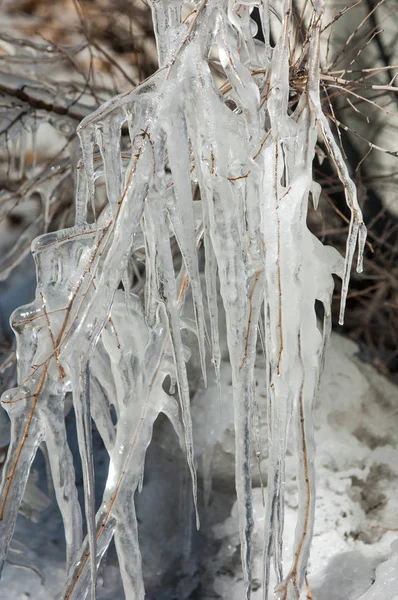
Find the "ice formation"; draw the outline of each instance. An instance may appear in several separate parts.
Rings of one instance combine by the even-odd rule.
[[[193,325],[182,316],[186,288],[190,285],[195,318],[194,326],[204,377],[207,346],[218,378],[220,366],[217,297],[218,284],[226,316],[228,349],[232,377],[235,438],[235,474],[245,598],[251,595],[251,537],[253,525],[250,464],[253,446],[269,444],[268,486],[266,491],[263,598],[268,599],[271,568],[277,575],[276,597],[286,600],[298,600],[303,589],[313,527],[315,494],[312,410],[331,326],[330,307],[334,273],[343,278],[342,318],[353,254],[359,237],[358,270],[361,264],[366,233],[353,184],[323,112],[319,94],[319,44],[323,5],[317,0],[300,61],[305,67],[306,79],[291,103],[289,30],[292,16],[289,0],[280,4],[281,35],[273,48],[269,42],[269,2],[235,3],[231,0],[199,0],[183,20],[183,1],[151,0],[160,69],[132,91],[112,99],[82,121],[78,129],[82,151],[78,174],[75,227],[37,237],[32,247],[37,273],[36,301],[13,312],[11,321],[17,338],[18,386],[4,394],[2,401],[12,421],[12,436],[0,493],[1,561],[5,559],[32,461],[41,442],[47,446],[56,496],[64,520],[68,572],[64,599],[95,598],[96,570],[114,537],[126,599],[145,597],[133,495],[142,482],[146,448],[150,444],[153,424],[161,411],[169,418],[186,452],[196,504],[196,477],[187,369],[188,352],[183,343],[182,330]],[[352,217],[345,260],[332,248],[323,245],[307,230],[306,219],[309,197],[316,205],[320,190],[312,177],[312,164],[319,130],[343,183]],[[299,502],[293,558],[289,571],[283,573],[283,551],[285,455],[290,432],[295,432]],[[83,539],[82,520],[64,422],[64,399],[72,391],[84,477],[87,535]],[[255,356],[258,333],[264,346],[267,365],[266,397],[269,427],[267,439],[260,439],[253,417]],[[110,456],[109,472],[101,506],[95,515],[91,420],[95,423]],[[105,177],[108,205],[95,219],[96,181]],[[133,266],[136,256],[145,257],[145,294],[138,292]],[[265,44],[254,40],[251,7],[259,8]],[[205,244],[205,291],[199,275],[198,248]],[[180,272],[175,272],[172,245],[177,244],[183,260]],[[316,322],[315,301],[323,303],[324,319],[320,330]],[[128,130],[130,151],[122,150],[122,127]],[[209,313],[210,331],[206,328],[205,311]]]

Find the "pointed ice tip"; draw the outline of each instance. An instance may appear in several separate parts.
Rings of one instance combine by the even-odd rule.
[[[344,325],[344,321],[346,302],[346,294],[343,294],[341,300],[339,315],[339,325]]]
[[[245,582],[245,596],[244,600],[251,600],[251,582],[250,580]]]
[[[357,261],[357,265],[356,269],[357,273],[362,273],[363,271],[363,250],[359,249],[359,253]]]
[[[198,532],[200,529],[200,519],[197,507],[196,508],[196,512],[195,510],[196,518],[196,528]]]

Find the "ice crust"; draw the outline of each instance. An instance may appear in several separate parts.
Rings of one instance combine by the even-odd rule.
[[[315,492],[312,412],[331,326],[330,307],[334,273],[343,278],[342,319],[352,261],[359,236],[359,270],[366,234],[354,187],[320,105],[318,72],[322,3],[316,4],[307,57],[308,81],[293,113],[289,108],[289,25],[292,11],[288,0],[281,5],[282,33],[274,48],[269,45],[268,2],[259,4],[265,43],[253,42],[249,4],[220,0],[200,0],[192,14],[182,21],[182,2],[151,1],[160,69],[135,89],[112,99],[82,121],[78,129],[83,156],[78,171],[75,227],[37,237],[32,246],[37,272],[36,301],[15,311],[10,319],[17,339],[18,385],[1,398],[12,422],[11,442],[3,477],[0,499],[1,562],[5,559],[32,462],[41,442],[47,447],[57,500],[63,517],[67,547],[67,580],[64,599],[95,598],[96,571],[114,537],[126,598],[143,599],[144,592],[134,495],[142,483],[145,455],[158,413],[167,414],[185,450],[196,504],[196,477],[188,379],[186,365],[189,355],[183,343],[182,329],[195,329],[204,377],[208,341],[217,379],[220,375],[217,291],[218,284],[226,317],[228,350],[232,377],[235,438],[235,474],[245,598],[250,599],[253,517],[250,462],[253,448],[268,445],[269,458],[265,516],[263,599],[273,596],[269,586],[271,568],[277,575],[276,598],[298,600],[303,588],[313,529]],[[325,246],[307,230],[306,219],[310,192],[315,205],[320,192],[311,176],[318,128],[342,180],[352,216],[345,260],[332,248]],[[285,453],[291,434],[296,440],[299,504],[292,565],[283,573]],[[84,477],[87,536],[83,538],[81,513],[64,423],[64,396],[72,390]],[[267,367],[266,390],[269,429],[267,439],[261,437],[255,418],[254,373],[258,332],[264,347]],[[101,506],[95,515],[91,428],[92,418],[110,455],[108,479]],[[135,254],[145,255],[145,295],[138,293],[128,272]],[[95,207],[96,179],[105,177],[108,206],[96,220],[89,222],[90,207]],[[218,88],[209,56],[214,45],[227,82]],[[181,316],[188,284],[192,291],[194,326]],[[121,126],[127,125],[132,157],[121,159]],[[198,248],[205,243],[205,290],[199,277]],[[175,270],[172,247],[176,242],[183,260],[179,274]],[[320,330],[315,315],[316,299],[324,305],[324,320]],[[167,393],[163,387],[167,378],[176,386],[176,394]],[[209,312],[209,332],[206,327],[205,312]]]

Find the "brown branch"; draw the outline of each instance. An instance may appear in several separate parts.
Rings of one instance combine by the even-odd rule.
[[[27,104],[32,109],[52,113],[56,115],[65,116],[79,122],[92,112],[93,108],[80,102],[65,104],[56,89],[36,82],[25,77],[3,72],[0,72],[0,92]]]

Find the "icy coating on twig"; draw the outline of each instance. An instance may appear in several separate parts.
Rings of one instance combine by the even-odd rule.
[[[112,99],[82,121],[78,129],[83,158],[79,166],[75,227],[37,237],[32,247],[37,273],[36,300],[12,313],[12,325],[17,338],[18,386],[4,394],[2,401],[12,420],[12,438],[3,476],[0,498],[1,559],[4,563],[32,461],[41,442],[47,446],[56,495],[65,526],[68,576],[63,599],[95,598],[96,572],[113,537],[115,542],[126,598],[145,598],[133,494],[141,486],[145,457],[155,420],[161,411],[169,418],[187,455],[196,506],[196,479],[189,390],[182,330],[188,326],[181,315],[187,287],[191,286],[200,359],[205,378],[207,342],[218,379],[220,363],[217,298],[218,282],[226,317],[228,350],[232,375],[236,449],[235,465],[245,597],[250,599],[252,554],[251,447],[256,434],[253,430],[254,372],[258,331],[264,343],[267,368],[268,441],[269,462],[265,525],[263,598],[269,598],[271,568],[275,570],[277,598],[297,600],[304,585],[314,520],[315,487],[312,411],[331,327],[332,274],[343,277],[342,318],[353,256],[359,236],[358,266],[360,270],[366,233],[353,184],[323,112],[319,94],[319,43],[323,5],[317,1],[299,61],[306,78],[295,103],[290,103],[290,80],[293,52],[289,44],[292,5],[286,0],[276,11],[281,24],[280,38],[271,47],[268,1],[236,3],[231,0],[201,0],[184,20],[181,1],[151,0],[160,68],[132,91]],[[308,198],[316,205],[321,191],[311,176],[318,131],[322,137],[343,184],[352,215],[345,261],[333,248],[325,246],[306,228]],[[283,555],[285,455],[290,430],[295,434],[299,501],[293,562],[286,574],[282,570]],[[64,398],[72,390],[84,477],[87,536],[83,540],[81,515],[64,421]],[[101,506],[95,515],[91,421],[95,422],[110,457],[109,472]],[[145,257],[145,294],[139,293],[131,266],[137,253]],[[105,177],[108,205],[95,220],[96,179]],[[258,5],[265,42],[254,41],[250,7]],[[206,293],[201,286],[197,252],[204,243]],[[179,274],[175,272],[172,244],[177,244],[183,260]],[[127,126],[131,151],[122,153],[122,126]],[[316,299],[324,305],[324,320],[320,329],[315,314]],[[166,393],[162,387],[167,377],[177,386],[175,395]],[[209,315],[210,332],[206,330],[205,314]]]

